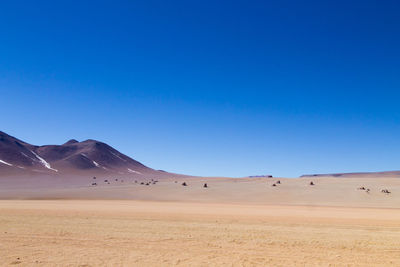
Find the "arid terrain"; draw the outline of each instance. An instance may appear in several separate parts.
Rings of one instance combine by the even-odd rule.
[[[108,199],[186,202],[241,204],[280,205],[288,205],[350,207],[385,208],[400,208],[400,178],[323,178],[319,177],[311,178],[225,178],[175,177],[165,178],[154,176],[99,176],[95,179],[91,176],[82,177],[70,176],[60,176],[36,177],[4,177],[0,179],[0,199],[89,199],[93,200],[100,199]],[[390,190],[390,194],[381,193],[385,189]],[[359,190],[362,186],[366,190]],[[97,185],[91,185],[94,181]],[[204,188],[205,182],[208,187]],[[311,181],[315,185],[310,185]],[[186,186],[181,185],[186,182]]]
[[[217,178],[185,178],[167,179],[148,185],[133,182],[135,178],[92,186],[88,183],[94,178],[87,178],[87,182],[76,178],[70,186],[63,186],[62,179],[54,181],[44,188],[35,182],[24,187],[18,182],[12,186],[3,179],[0,204],[0,265],[40,266],[241,266],[400,266],[400,181],[396,178],[315,178],[281,179],[275,178],[239,179]],[[370,192],[357,189],[362,186],[369,188]],[[383,188],[390,190],[390,194],[381,193]],[[203,188],[205,182],[209,187]]]
[[[269,176],[248,178],[196,177],[171,173],[150,168],[116,150],[107,144],[93,140],[81,141],[71,140],[61,145],[32,145],[0,131],[0,265],[41,266],[264,266],[400,266],[400,183],[399,172],[306,175],[301,178],[274,178]]]
[[[400,211],[392,209],[349,208],[261,205],[242,205],[206,203],[156,202],[145,201],[57,200],[2,200],[0,204],[0,257],[3,265],[40,266],[233,266],[400,266]]]

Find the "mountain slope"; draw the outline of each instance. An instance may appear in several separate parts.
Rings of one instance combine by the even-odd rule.
[[[106,144],[95,140],[88,140],[81,142],[75,140],[71,140],[62,145],[51,145],[37,146],[27,143],[0,131],[0,174],[21,173],[27,172],[56,173],[62,174],[80,172],[105,173],[132,174],[159,173],[159,171],[154,170],[138,162],[123,154]]]

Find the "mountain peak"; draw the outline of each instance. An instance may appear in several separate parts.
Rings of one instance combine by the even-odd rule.
[[[92,139],[88,139],[82,142],[83,143],[102,143],[102,142]]]
[[[69,145],[77,143],[80,143],[78,141],[74,139],[70,139],[69,141],[63,144],[64,145]]]

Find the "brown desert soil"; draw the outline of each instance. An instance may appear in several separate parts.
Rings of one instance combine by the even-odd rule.
[[[92,177],[54,178],[13,178],[0,180],[0,265],[39,266],[292,266],[400,266],[400,180],[395,178],[360,178],[354,179],[332,178],[270,179],[182,178],[160,179],[158,183],[147,186],[134,183],[135,178],[128,178],[122,183],[114,180],[109,184],[102,183],[99,177],[98,186],[89,186]],[[370,192],[356,189],[362,186],[369,188]],[[392,194],[385,194],[380,191],[387,188]],[[275,187],[271,186],[278,181],[282,182]],[[208,183],[208,188],[203,187],[204,183]],[[314,182],[314,186],[309,185],[310,181]],[[181,186],[184,181],[188,186]]]

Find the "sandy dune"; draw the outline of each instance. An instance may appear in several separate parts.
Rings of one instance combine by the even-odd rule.
[[[241,205],[210,203],[188,203],[166,202],[94,200],[79,201],[63,200],[52,201],[48,200],[1,200],[0,205],[0,257],[4,266],[16,264],[23,266],[220,266],[345,266],[353,265],[366,266],[400,266],[400,211],[394,209],[348,208],[289,206]]]

